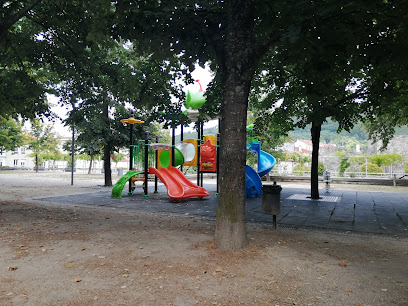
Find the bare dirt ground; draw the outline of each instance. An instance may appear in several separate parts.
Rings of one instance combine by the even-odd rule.
[[[44,203],[30,199],[47,196],[100,191],[92,187],[102,183],[102,176],[76,175],[75,186],[70,186],[69,174],[31,173],[13,173],[1,171],[0,176],[0,305],[231,305],[408,305],[408,239],[369,235],[279,228],[275,230],[258,225],[248,225],[249,247],[240,251],[219,251],[213,243],[214,221],[185,216],[137,212],[116,209],[76,207]]]

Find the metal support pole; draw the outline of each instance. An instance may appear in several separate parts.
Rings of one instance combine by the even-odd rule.
[[[368,159],[369,158],[365,157],[365,175],[366,179],[368,175]]]
[[[183,134],[183,125],[181,125],[181,132],[180,137],[180,141],[182,144],[184,139]],[[180,166],[180,171],[183,172],[183,165]]]
[[[144,159],[144,165],[145,163],[144,170],[144,196],[145,198],[148,197],[148,176],[149,172],[148,167],[148,163],[149,137],[149,133],[147,130],[145,133],[144,153],[145,154]]]
[[[172,131],[172,146],[171,153],[172,151],[171,162],[171,166],[175,166],[175,129],[173,126]]]
[[[133,170],[133,133],[133,124],[130,124],[130,136],[129,159],[129,171]],[[128,195],[132,195],[132,178],[130,178],[128,182],[129,188]]]
[[[200,144],[202,139],[203,140],[204,139],[203,130],[203,123],[201,123],[200,126],[200,131],[201,129],[200,135],[201,133]],[[203,172],[201,172],[201,182],[200,186],[203,187]]]
[[[197,186],[200,186],[200,155],[201,141],[200,130],[200,126],[198,123],[197,130],[197,135],[198,133],[197,140]]]
[[[74,163],[75,145],[75,133],[74,124],[72,127],[72,139],[71,156],[71,185],[75,184],[74,183]],[[38,167],[38,165],[36,166]],[[38,170],[38,168],[36,169]]]
[[[154,193],[158,193],[158,178],[159,177],[155,176],[155,186]],[[157,170],[158,164],[158,150],[155,150],[155,166]],[[159,136],[156,136],[156,143],[160,142],[159,141]]]

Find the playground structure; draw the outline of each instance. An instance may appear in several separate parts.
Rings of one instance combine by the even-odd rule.
[[[276,160],[273,156],[266,152],[261,150],[261,144],[256,138],[252,136],[253,132],[254,125],[248,125],[246,129],[248,137],[247,149],[257,156],[257,171],[248,165],[246,165],[245,191],[245,195],[247,198],[260,197],[262,194],[262,186],[261,177],[265,176],[272,170],[276,163]]]
[[[197,168],[208,167],[209,162],[207,161],[207,166],[202,166],[203,160],[198,158],[198,152],[205,151],[209,145],[202,145],[195,139],[187,139],[176,146],[173,146],[168,144],[158,143],[158,137],[156,137],[156,143],[150,143],[149,133],[145,132],[145,140],[139,140],[137,145],[132,145],[131,148],[132,153],[131,162],[135,167],[122,176],[112,189],[112,197],[121,198],[123,189],[125,184],[137,175],[144,175],[144,196],[148,196],[148,180],[145,179],[149,174],[155,174],[155,192],[157,192],[157,177],[163,182],[167,189],[168,196],[175,200],[180,200],[185,198],[194,197],[202,198],[210,195],[205,189],[191,182],[176,166],[197,166]],[[204,160],[213,161],[212,168],[216,166],[216,150],[212,150],[203,154],[208,158]],[[152,159],[151,151],[156,151],[155,156],[155,162],[151,163]],[[210,135],[207,140],[215,139],[215,135]],[[215,170],[211,169],[209,170],[215,172]]]
[[[112,189],[112,197],[121,198],[124,185],[129,182],[129,195],[133,194],[135,180],[144,180],[144,197],[148,197],[148,174],[155,174],[155,193],[157,193],[158,178],[163,182],[167,189],[168,196],[175,200],[193,197],[203,198],[209,196],[208,191],[203,188],[203,173],[217,173],[217,190],[216,195],[218,195],[218,161],[219,135],[203,135],[203,123],[197,125],[197,139],[190,139],[182,140],[183,128],[181,134],[181,142],[175,146],[175,131],[173,127],[172,144],[158,143],[158,136],[155,143],[150,143],[149,132],[145,132],[145,140],[138,140],[137,145],[133,145],[132,122],[137,123],[143,122],[134,119],[131,112],[131,118],[120,121],[131,124],[130,169],[126,174],[122,176]],[[262,186],[261,177],[269,173],[277,162],[273,156],[261,150],[261,143],[252,136],[253,125],[249,125],[247,129],[248,138],[247,149],[257,156],[257,170],[246,165],[245,192],[246,198],[258,197],[262,196]],[[195,93],[187,92],[186,103],[186,113],[193,122],[198,116],[198,110],[205,102],[204,94],[200,83],[200,91]],[[197,184],[192,183],[182,172],[183,166],[197,166]],[[155,151],[153,159],[151,151]],[[181,170],[177,169],[179,165]]]

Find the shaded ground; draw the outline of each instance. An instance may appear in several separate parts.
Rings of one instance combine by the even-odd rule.
[[[247,222],[272,226],[273,220],[272,214],[276,214],[277,223],[280,227],[326,229],[344,232],[367,233],[408,237],[408,193],[358,191],[352,190],[333,190],[329,192],[321,191],[319,200],[309,199],[310,188],[289,187],[285,186],[277,197],[273,194],[268,194],[264,197],[246,199],[246,218]],[[110,188],[105,188],[101,191],[84,194],[44,197],[38,199],[51,203],[58,203],[77,206],[107,207],[145,212],[168,213],[179,215],[190,215],[211,220],[215,219],[218,200],[215,183],[208,181],[204,186],[211,195],[206,199],[190,198],[175,202],[169,198],[164,186],[159,186],[158,193],[151,192],[147,198],[143,196],[143,188],[138,188],[133,195],[128,196],[127,191],[123,191],[122,199],[112,198]]]
[[[368,234],[349,234],[320,230],[297,230],[281,228],[273,231],[270,226],[250,224],[248,228],[249,247],[242,251],[220,252],[212,242],[214,227],[213,220],[164,212],[158,213],[107,207],[86,207],[30,200],[41,197],[95,192],[101,191],[96,187],[102,178],[76,180],[75,186],[69,186],[69,176],[62,173],[49,178],[47,173],[18,175],[0,172],[0,304],[31,305],[136,305],[225,305],[249,304],[266,305],[408,305],[408,239]]]

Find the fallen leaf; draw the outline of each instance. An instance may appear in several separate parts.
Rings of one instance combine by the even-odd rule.
[[[345,263],[339,262],[338,265],[342,267],[346,267],[347,265]]]
[[[68,263],[67,268],[72,268],[72,266],[73,265],[69,264]]]
[[[352,293],[354,291],[350,290],[345,290],[345,292]]]
[[[128,278],[130,276],[127,274],[122,274],[121,276],[124,278]]]
[[[18,267],[10,267],[9,266],[8,271],[14,271],[18,269]]]
[[[82,281],[81,278],[76,278],[71,282],[75,282],[73,283],[77,282],[81,282]]]
[[[216,268],[215,272],[219,273],[217,272],[223,272],[222,268]]]

